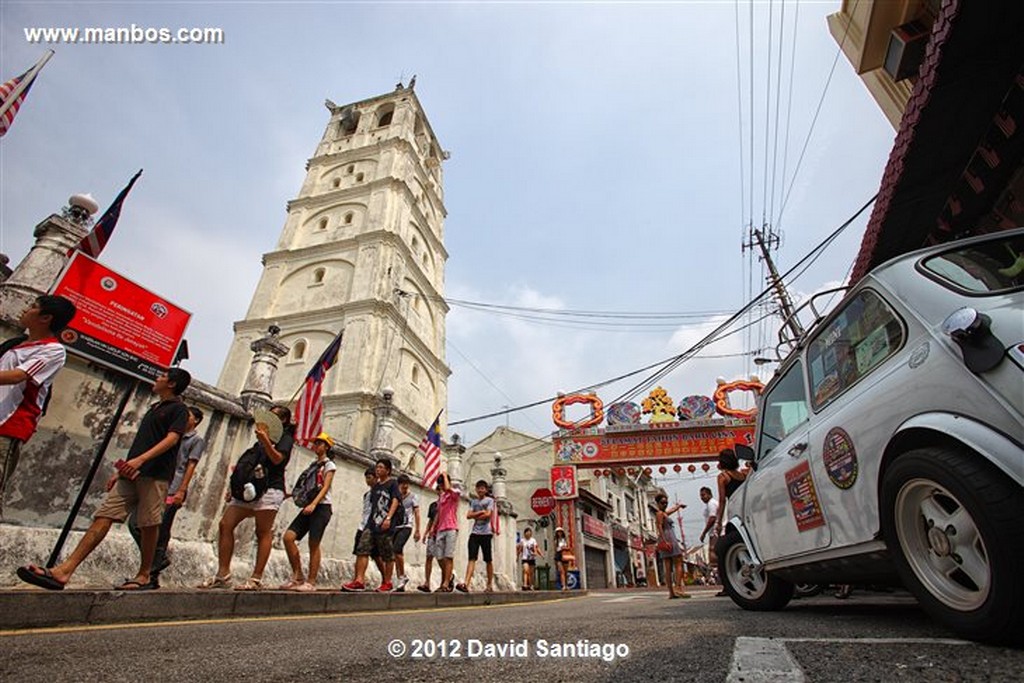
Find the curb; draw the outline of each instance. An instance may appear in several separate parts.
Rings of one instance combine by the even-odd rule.
[[[399,594],[351,593],[323,590],[314,594],[267,590],[256,592],[225,590],[207,591],[163,589],[145,592],[70,590],[55,592],[28,590],[0,591],[0,630],[18,630],[59,626],[99,625],[138,622],[295,615],[340,614],[345,613],[539,603],[585,596],[587,591],[506,592],[457,594],[453,593],[403,593]]]

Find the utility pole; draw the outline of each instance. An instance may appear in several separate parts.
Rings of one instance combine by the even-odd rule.
[[[793,304],[771,257],[770,252],[771,248],[778,249],[780,242],[780,237],[766,222],[761,230],[751,227],[750,232],[750,241],[742,245],[743,250],[757,248],[759,249],[761,258],[766,264],[769,271],[768,282],[773,289],[785,324],[793,335],[793,339],[799,339],[805,332],[796,316]]]

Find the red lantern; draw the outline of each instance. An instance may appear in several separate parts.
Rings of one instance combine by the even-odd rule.
[[[692,475],[696,470],[696,466],[692,464],[690,464],[687,469]]]
[[[625,475],[625,468],[621,467],[619,467],[617,471],[620,477]]]
[[[667,473],[667,468],[664,466],[660,466],[659,469],[659,473],[663,475]]]
[[[595,477],[600,478],[602,474],[602,472],[599,468],[598,470],[595,470]]]
[[[702,468],[704,472],[708,472],[710,469],[710,465],[707,463],[703,463],[702,466]]]
[[[674,472],[678,473],[682,471],[681,465],[677,464],[673,466],[673,468]]]
[[[646,467],[644,470],[644,474],[647,476],[651,476],[653,471],[651,467]]]

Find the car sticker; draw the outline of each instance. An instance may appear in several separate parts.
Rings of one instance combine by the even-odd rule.
[[[850,489],[856,481],[858,474],[858,461],[856,451],[852,440],[848,433],[840,427],[834,427],[826,435],[823,447],[823,462],[830,481],[841,489]]]
[[[804,461],[785,474],[788,493],[790,498],[798,531],[803,532],[825,525],[824,517],[811,474],[808,462]]]

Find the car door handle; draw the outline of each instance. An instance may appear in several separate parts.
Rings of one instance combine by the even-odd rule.
[[[793,445],[787,452],[792,457],[798,457],[803,454],[806,450],[808,446],[808,442],[801,442]]]

